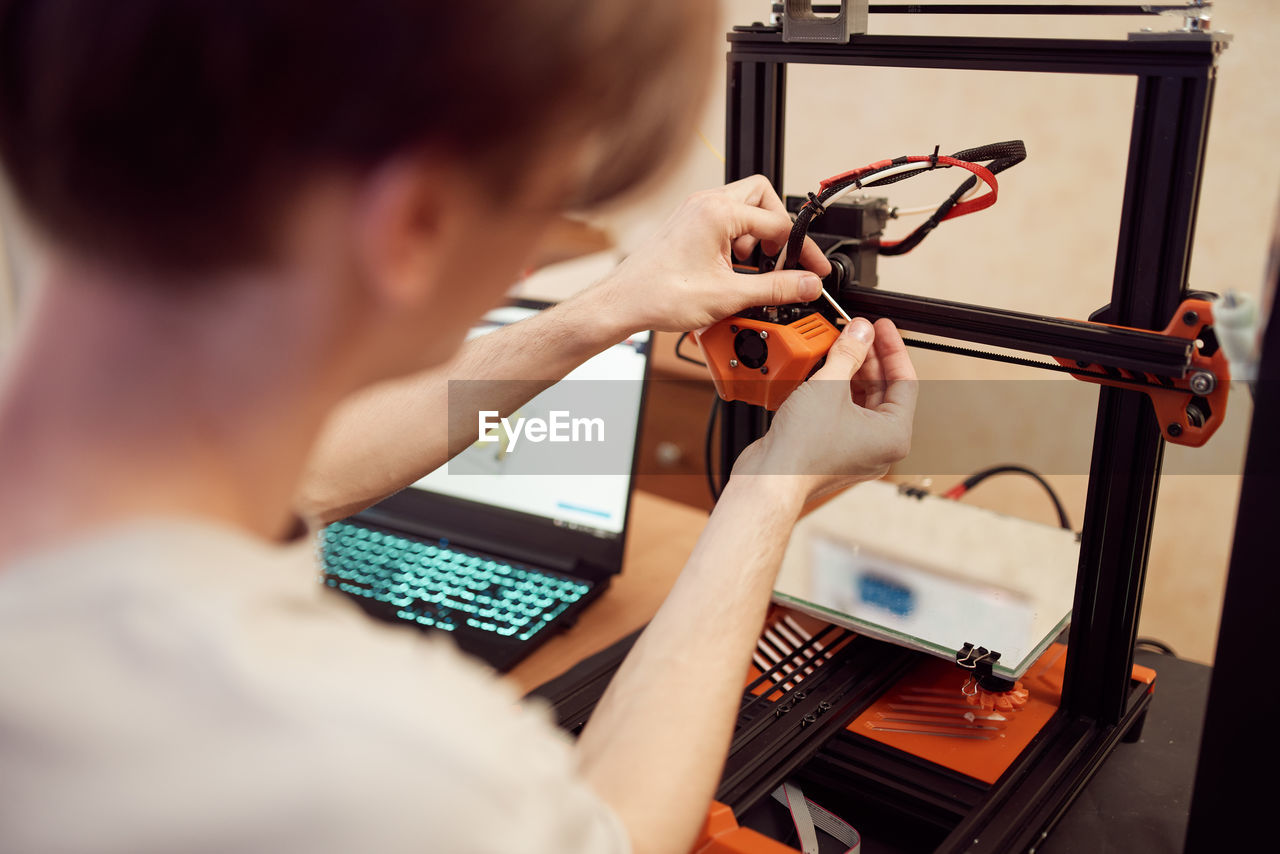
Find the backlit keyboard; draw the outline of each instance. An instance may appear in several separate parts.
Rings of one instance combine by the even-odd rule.
[[[329,526],[322,535],[324,584],[360,599],[374,610],[429,629],[451,631],[471,629],[526,642],[588,593],[590,586],[585,582],[459,549],[445,541],[422,541],[341,522]]]

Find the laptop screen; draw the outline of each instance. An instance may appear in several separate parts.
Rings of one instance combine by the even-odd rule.
[[[494,413],[478,424],[476,442],[451,461],[413,484],[411,490],[489,506],[552,522],[555,526],[611,539],[621,536],[626,519],[646,367],[649,335],[643,331],[597,355],[503,421]],[[505,306],[488,313],[469,335],[474,338],[536,314],[538,309],[526,306]],[[587,398],[597,402],[607,396],[608,419],[573,419],[571,411],[575,404]],[[602,438],[607,421],[608,442],[572,449],[552,443],[557,433],[568,441]],[[531,423],[541,424],[537,432],[527,432]]]

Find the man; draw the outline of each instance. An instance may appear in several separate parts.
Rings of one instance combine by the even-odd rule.
[[[703,85],[714,4],[572,0],[436,3],[407,0],[130,0],[0,0],[0,153],[16,202],[40,242],[45,269],[0,385],[0,848],[18,851],[684,851],[695,838],[724,759],[742,681],[790,527],[810,497],[879,475],[906,453],[915,393],[911,364],[892,324],[850,323],[816,376],[790,397],[767,436],[743,453],[687,567],[575,745],[449,644],[371,622],[315,583],[314,544],[299,532],[379,500],[450,457],[448,420],[483,407],[510,412],[523,400],[446,401],[447,380],[517,378],[526,396],[637,329],[696,329],[747,306],[813,300],[820,288],[813,271],[733,274],[731,254],[780,247],[791,225],[774,190],[759,177],[692,197],[653,239],[603,282],[544,314],[462,346],[467,328],[502,296],[559,210],[611,200],[648,178],[689,133]],[[829,270],[812,244],[801,257],[809,271]]]

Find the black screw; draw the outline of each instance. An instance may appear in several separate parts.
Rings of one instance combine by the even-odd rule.
[[[824,712],[830,710],[832,707],[831,703],[827,700],[822,700],[819,704],[818,708],[820,712]]]
[[[1083,369],[1088,367],[1089,363],[1082,360],[1077,360],[1076,363],[1077,367]]]
[[[769,371],[767,366],[762,366],[760,369],[760,373],[763,374],[768,374]]]
[[[731,325],[730,328],[731,333],[735,333],[736,334],[739,330],[737,326],[735,325]]]
[[[801,723],[801,728],[817,722],[817,718],[815,714],[809,713],[804,716]]]
[[[1189,310],[1183,314],[1182,319],[1185,325],[1189,326],[1193,326],[1197,324],[1199,319],[1197,312]]]
[[[1182,434],[1183,430],[1180,424],[1173,423],[1168,425],[1167,431],[1170,436],[1177,437]]]
[[[792,697],[793,702],[797,702],[803,700],[807,697],[807,693],[803,690],[799,690],[794,693],[793,698]]]

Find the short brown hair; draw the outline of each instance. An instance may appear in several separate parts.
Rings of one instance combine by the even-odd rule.
[[[56,242],[107,260],[161,269],[206,271],[265,260],[274,248],[277,221],[304,180],[321,168],[365,169],[414,146],[436,145],[464,158],[502,187],[517,185],[531,154],[589,138],[598,157],[574,203],[585,205],[617,196],[650,174],[683,140],[701,96],[704,27],[716,4],[703,0],[453,0],[0,0],[0,155],[20,205],[35,226]]]

